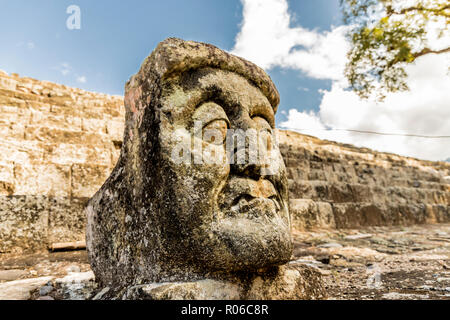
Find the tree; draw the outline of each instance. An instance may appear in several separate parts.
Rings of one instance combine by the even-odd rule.
[[[379,100],[383,99],[387,92],[403,91],[409,89],[406,82],[407,74],[405,70],[406,65],[412,63],[418,58],[425,55],[450,52],[450,2],[446,0],[340,0],[345,22],[350,26],[351,49],[348,54],[349,61],[346,67],[345,74],[353,91],[363,98],[368,98],[375,95]]]

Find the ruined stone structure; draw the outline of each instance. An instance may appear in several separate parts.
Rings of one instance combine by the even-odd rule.
[[[102,185],[110,174],[118,158],[123,137],[123,128],[125,113],[122,97],[89,92],[52,83],[0,72],[0,253],[24,250],[44,250],[52,243],[84,239],[85,220],[84,205]],[[290,193],[290,208],[293,228],[299,230],[315,227],[347,228],[362,225],[387,225],[450,221],[450,163],[424,161],[323,140],[292,132],[279,130],[280,147],[287,169]]]
[[[0,72],[0,252],[46,249],[52,242],[84,240],[85,219],[84,208],[86,202],[104,182],[110,173],[118,157],[123,134],[124,107],[121,97],[89,92],[52,83]]]
[[[446,162],[434,162],[405,157],[323,140],[289,131],[285,131],[280,136],[279,143],[288,171],[290,195],[290,210],[294,229],[301,230],[317,227],[332,228],[357,228],[363,226],[376,226],[407,225],[429,223],[450,222],[450,164]]]

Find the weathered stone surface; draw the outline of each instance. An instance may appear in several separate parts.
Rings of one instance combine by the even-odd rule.
[[[371,300],[388,299],[392,298],[414,300],[422,299],[433,300],[449,300],[447,288],[450,284],[450,223],[407,226],[376,226],[353,229],[332,230],[328,229],[300,232],[294,236],[294,256],[317,267],[321,271],[327,290],[330,299],[344,299]]]
[[[49,281],[53,279],[53,277],[41,277],[39,278],[35,278],[20,280],[11,281],[3,283],[0,283],[0,300],[28,300],[31,296],[30,292],[40,287],[45,284]]]
[[[43,249],[47,249],[49,244],[56,242],[63,242],[84,240],[85,236],[84,230],[86,223],[86,219],[84,210],[87,199],[83,198],[55,197],[42,195],[10,196],[0,196],[0,253],[8,252],[37,251]]]
[[[139,72],[127,82],[125,100],[126,112],[124,141],[118,163],[105,183],[89,202],[87,209],[87,248],[93,270],[100,285],[112,288],[111,294],[133,285],[167,282],[190,282],[205,279],[224,281],[233,273],[240,272],[251,278],[257,270],[282,265],[289,261],[292,252],[286,170],[277,145],[271,147],[271,175],[265,175],[261,163],[251,163],[248,157],[241,163],[232,163],[226,150],[224,135],[221,140],[207,140],[204,132],[210,127],[221,129],[259,130],[273,140],[274,114],[279,100],[277,91],[270,79],[261,69],[247,61],[229,54],[211,45],[175,39],[167,39],[158,45],[154,52],[145,60]],[[254,290],[263,296],[277,281]],[[281,277],[300,278],[300,273],[285,272]],[[180,146],[188,156],[178,163]],[[296,296],[297,287],[291,286],[286,295]],[[199,144],[208,152],[191,147],[191,138],[194,145]],[[198,134],[194,121],[200,121],[202,131]],[[248,154],[251,146],[245,145],[238,148]],[[276,297],[275,292],[266,295]]]
[[[133,300],[236,300],[288,300],[311,299],[322,299],[326,297],[323,283],[320,272],[310,267],[293,263],[259,274],[255,273],[250,275],[246,275],[242,278],[235,277],[228,280],[218,280],[208,279],[184,282],[166,282],[138,285],[127,289],[121,298]]]
[[[64,300],[85,300],[89,298],[96,287],[95,281],[95,277],[92,271],[85,272],[71,272],[66,276],[62,278],[55,279],[55,286],[57,290]]]
[[[450,224],[441,224],[383,227],[366,227],[358,229],[326,229],[294,233],[294,250],[293,259],[296,263],[310,266],[321,273],[329,299],[386,299],[384,295],[394,292],[408,294],[407,299],[417,299],[419,295],[428,296],[428,299],[437,299],[448,300],[450,281]],[[88,272],[90,268],[85,250],[68,252],[9,254],[0,254],[0,269],[4,270],[17,269],[27,271],[21,278],[51,276],[55,279],[67,276],[68,272]],[[47,295],[57,300],[70,298],[72,292],[65,290],[53,280],[49,283],[54,289]],[[108,289],[95,288],[91,286],[92,280],[82,282],[85,294],[92,290],[90,297],[94,297],[103,292],[98,298],[105,299]],[[31,293],[31,299],[39,299],[39,288]],[[375,280],[378,273],[378,282],[368,282],[369,279]],[[334,243],[332,246],[322,245]],[[80,291],[73,285],[74,290]]]
[[[0,281],[9,281],[16,280],[22,276],[23,276],[28,273],[27,272],[23,270],[19,269],[13,269],[9,270],[0,270]]]
[[[292,219],[292,227],[296,230],[301,230],[315,228],[335,228],[336,226],[335,219],[332,208],[331,204],[327,202],[314,201],[310,199],[292,199],[290,202],[290,211]]]
[[[45,249],[49,243],[83,240],[85,227],[84,198],[90,197],[102,185],[118,158],[117,135],[123,128],[124,109],[122,97],[93,93],[48,82],[1,73],[0,80],[0,175],[0,252],[11,252],[25,250],[35,251]],[[112,133],[107,133],[107,126]]]
[[[8,252],[13,248],[17,251],[22,251],[23,249],[34,250],[47,246],[47,230],[49,213],[47,200],[45,196],[0,196],[0,252]]]
[[[293,132],[280,130],[278,135],[280,146],[288,171],[292,225],[298,231],[320,227],[331,228],[355,228],[363,226],[376,226],[407,225],[450,221],[450,185],[446,178],[450,172],[450,164],[445,162],[432,162],[390,154],[319,139]]]
[[[54,243],[80,241],[85,239],[84,229],[86,224],[86,217],[84,213],[84,210],[88,200],[87,198],[75,198],[55,197],[50,199],[51,203],[51,209],[49,213],[48,232],[48,243]],[[67,215],[69,211],[71,215]]]

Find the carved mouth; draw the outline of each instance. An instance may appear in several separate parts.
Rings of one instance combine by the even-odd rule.
[[[231,217],[253,218],[258,217],[273,217],[279,213],[283,207],[283,202],[279,193],[271,181],[264,179],[255,180],[241,177],[231,177],[221,193],[218,201],[221,212],[226,216]]]
[[[273,215],[277,213],[281,210],[281,206],[278,197],[275,195],[270,196],[269,198],[259,197],[255,197],[249,194],[241,194],[233,200],[233,202],[227,215],[235,216],[237,214],[244,214],[250,217],[257,217],[263,215]]]

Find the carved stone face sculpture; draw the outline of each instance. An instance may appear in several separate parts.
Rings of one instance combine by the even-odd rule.
[[[274,116],[279,100],[278,93],[270,79],[261,69],[247,61],[229,54],[211,45],[168,38],[145,60],[139,72],[127,83],[125,96],[126,116],[124,140],[119,160],[109,179],[91,200],[88,206],[87,244],[91,263],[97,279],[104,284],[120,284],[188,280],[241,271],[252,271],[287,263],[291,255],[291,244],[287,181],[284,163],[275,141]],[[251,144],[252,132],[268,143],[269,161],[252,161],[251,153],[268,154],[261,144]],[[242,145],[234,142],[244,136]]]

